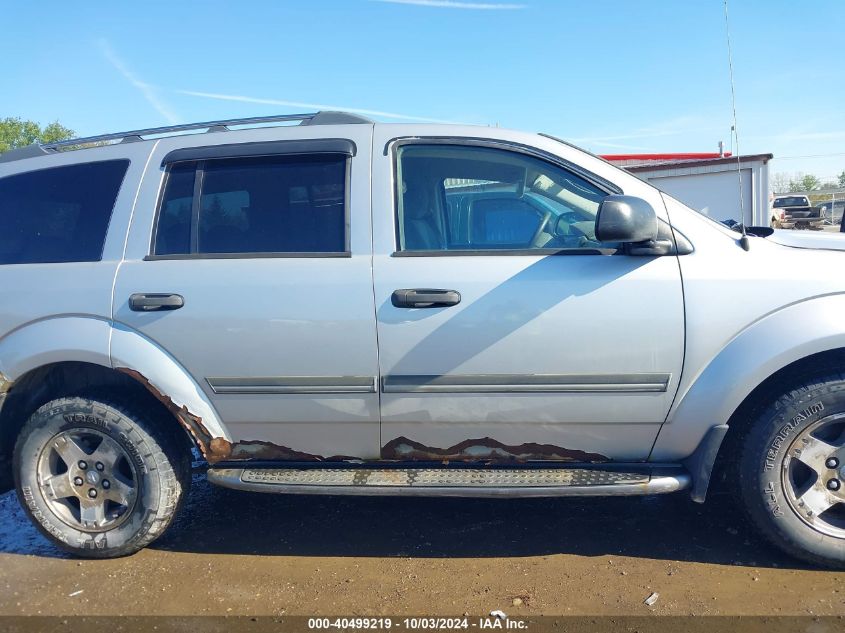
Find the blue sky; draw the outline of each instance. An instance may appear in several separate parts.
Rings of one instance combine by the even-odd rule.
[[[177,122],[314,110],[316,105],[365,111],[383,121],[434,120],[494,125],[557,134],[598,153],[714,151],[720,139],[730,146],[731,106],[722,0],[657,1],[479,0],[314,0],[167,2],[35,2],[6,4],[4,33],[0,48],[0,116],[19,116],[46,122],[58,119],[83,135]],[[809,2],[729,0],[741,153],[775,153],[773,172],[810,171],[830,178],[845,168],[845,1],[829,0]]]

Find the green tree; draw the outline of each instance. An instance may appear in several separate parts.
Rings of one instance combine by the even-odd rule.
[[[790,191],[812,191],[820,188],[821,182],[817,176],[810,174],[799,173],[796,178],[790,182]]]
[[[8,117],[0,120],[0,153],[37,142],[46,143],[67,139],[74,137],[74,131],[62,125],[57,121],[43,127],[33,121],[21,119],[17,117]]]
[[[821,183],[820,179],[816,176],[812,174],[807,174],[802,176],[799,182],[800,182],[802,189],[806,191],[810,191],[818,189],[821,187]]]
[[[839,188],[840,187],[845,187],[845,170],[844,170],[837,176]]]

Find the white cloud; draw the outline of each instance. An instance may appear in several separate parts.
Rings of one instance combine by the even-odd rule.
[[[126,65],[114,52],[107,40],[102,39],[97,42],[104,57],[123,77],[128,82],[140,92],[144,98],[168,123],[173,124],[178,123],[179,119],[159,96],[155,87],[143,81],[129,69]]]
[[[450,0],[371,0],[377,2],[440,8],[472,10],[516,10],[528,8],[526,4],[477,2],[466,2]]]
[[[173,90],[179,94],[217,100],[288,107],[303,108],[311,110],[324,110],[341,111],[379,117],[403,120],[436,123],[452,123],[452,122],[416,116],[368,109],[354,108],[343,106],[311,103],[236,95],[222,94],[188,90]]]

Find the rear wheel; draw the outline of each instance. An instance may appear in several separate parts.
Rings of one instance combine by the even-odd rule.
[[[845,380],[838,372],[816,380],[810,380],[778,397],[759,415],[750,430],[740,456],[739,469],[740,485],[737,492],[752,521],[769,540],[789,554],[815,564],[838,568],[845,568]]]
[[[85,557],[106,558],[131,554],[149,544],[162,534],[173,518],[190,483],[190,461],[181,444],[157,425],[121,405],[78,397],[55,400],[37,409],[22,430],[15,449],[14,464],[19,499],[32,520],[46,536],[64,550]]]

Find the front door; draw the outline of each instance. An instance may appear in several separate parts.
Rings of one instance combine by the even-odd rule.
[[[679,379],[684,343],[681,281],[676,257],[632,257],[621,254],[617,244],[599,243],[594,234],[595,213],[602,198],[616,189],[607,182],[516,147],[473,141],[416,138],[392,141],[377,129],[374,156],[375,287],[381,374],[381,454],[384,459],[436,461],[592,461],[645,459],[669,408]]]
[[[206,393],[246,457],[297,460],[379,457],[379,436],[376,339],[371,270],[370,188],[370,145],[372,125],[351,125],[334,128],[278,128],[161,140],[154,152],[135,211],[126,260],[120,267],[114,293],[114,317],[120,327],[135,329],[162,347],[184,367]],[[143,303],[161,299],[130,296],[147,294],[181,295],[184,305],[176,310],[145,310]]]

